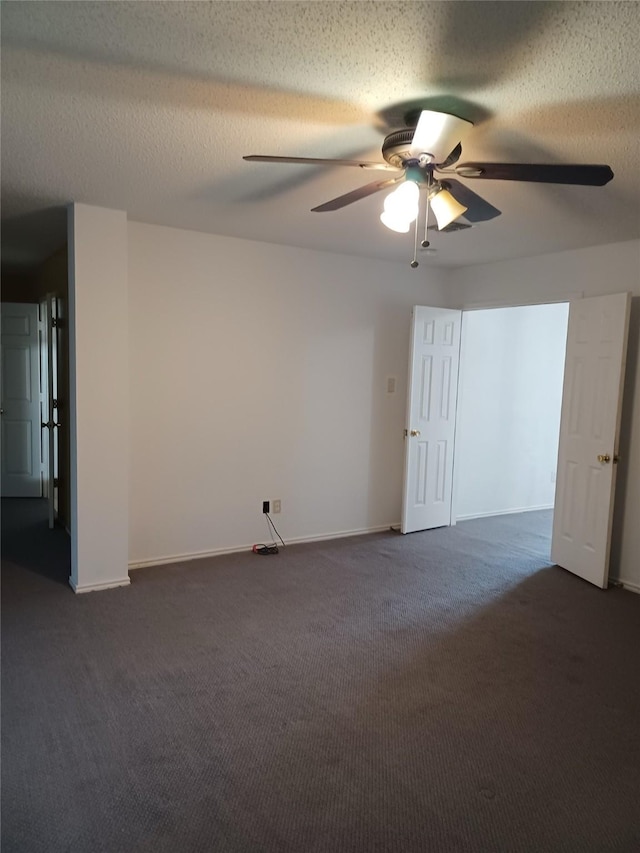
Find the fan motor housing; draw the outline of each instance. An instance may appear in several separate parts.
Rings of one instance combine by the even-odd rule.
[[[408,128],[403,130],[396,131],[388,135],[384,140],[382,147],[382,153],[384,160],[394,167],[400,169],[404,168],[405,162],[411,159],[410,149],[414,134],[415,129]]]

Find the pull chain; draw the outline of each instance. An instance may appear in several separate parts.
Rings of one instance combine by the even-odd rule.
[[[418,236],[419,220],[420,218],[418,209],[418,214],[415,219],[414,236],[414,252],[413,259],[410,265],[414,269],[418,267],[419,265],[417,258],[418,244]]]
[[[429,197],[427,193],[426,202],[425,224],[424,231],[424,238],[421,244],[423,248],[428,248],[430,244],[428,238],[428,228],[429,206]]]

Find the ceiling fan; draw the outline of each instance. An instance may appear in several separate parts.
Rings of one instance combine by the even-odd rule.
[[[423,247],[427,247],[428,210],[429,204],[436,218],[438,231],[459,230],[466,224],[454,222],[461,216],[473,224],[490,220],[500,215],[500,211],[456,178],[479,179],[599,186],[604,185],[614,177],[611,167],[604,165],[490,163],[474,162],[458,164],[462,151],[462,142],[474,123],[451,114],[430,110],[423,110],[404,119],[409,126],[388,134],[382,144],[383,162],[340,159],[249,155],[242,158],[248,161],[358,167],[367,170],[381,170],[395,174],[365,185],[313,208],[313,212],[335,211],[375,193],[399,185],[386,197],[381,221],[394,231],[406,233],[415,221],[415,248],[412,267],[417,267],[418,223],[420,216],[420,190],[424,190],[427,198]]]

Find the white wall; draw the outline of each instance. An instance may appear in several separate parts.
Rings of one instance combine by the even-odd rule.
[[[128,584],[128,411],[129,405],[128,380],[127,213],[73,203],[68,210],[70,413],[71,469],[71,536],[72,564],[70,584],[78,592]]]
[[[494,304],[508,305],[552,301],[577,293],[587,296],[626,291],[634,293],[632,309],[620,448],[621,460],[619,464],[612,546],[611,575],[640,591],[640,366],[639,362],[640,312],[640,240],[600,246],[525,259],[462,268],[451,272],[449,282],[451,307]]]
[[[281,499],[283,512],[273,518],[285,541],[385,527],[399,522],[410,310],[414,304],[445,304],[444,274],[423,265],[415,271],[404,265],[258,243],[129,222],[130,409],[131,417],[130,511],[130,562],[135,565],[192,554],[212,553],[265,541],[268,535],[260,507],[263,499]],[[389,376],[397,377],[396,394],[386,392]]]
[[[568,314],[567,303],[464,312],[463,316],[455,464],[455,515],[459,519],[553,507]]]

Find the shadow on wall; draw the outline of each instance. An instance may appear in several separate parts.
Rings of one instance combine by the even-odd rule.
[[[615,497],[611,547],[610,576],[614,578],[618,576],[622,555],[622,545],[625,534],[624,525],[625,507],[629,486],[629,468],[631,449],[633,415],[636,404],[635,393],[640,352],[640,297],[632,297],[631,305],[627,358],[623,398],[619,447],[620,463],[618,467]]]
[[[2,222],[2,260],[3,272],[8,269],[23,272],[27,270],[34,272],[36,268],[64,247],[67,237],[67,210],[64,204],[33,211],[22,215],[5,218]],[[38,301],[38,300],[21,299],[3,293],[2,301]],[[2,197],[5,211],[11,209],[11,198]],[[37,274],[32,274],[33,280],[37,279]],[[6,283],[3,275],[3,291]]]
[[[407,390],[408,348],[411,320],[411,308],[388,304],[378,309],[375,322],[373,345],[373,362],[371,398],[367,526],[374,527],[384,524],[394,525],[399,523],[401,518],[404,459],[404,442],[403,433]],[[394,391],[389,393],[387,384],[390,378],[395,380]],[[397,349],[398,343],[402,341],[402,351]],[[401,368],[389,369],[393,365],[401,366]]]

